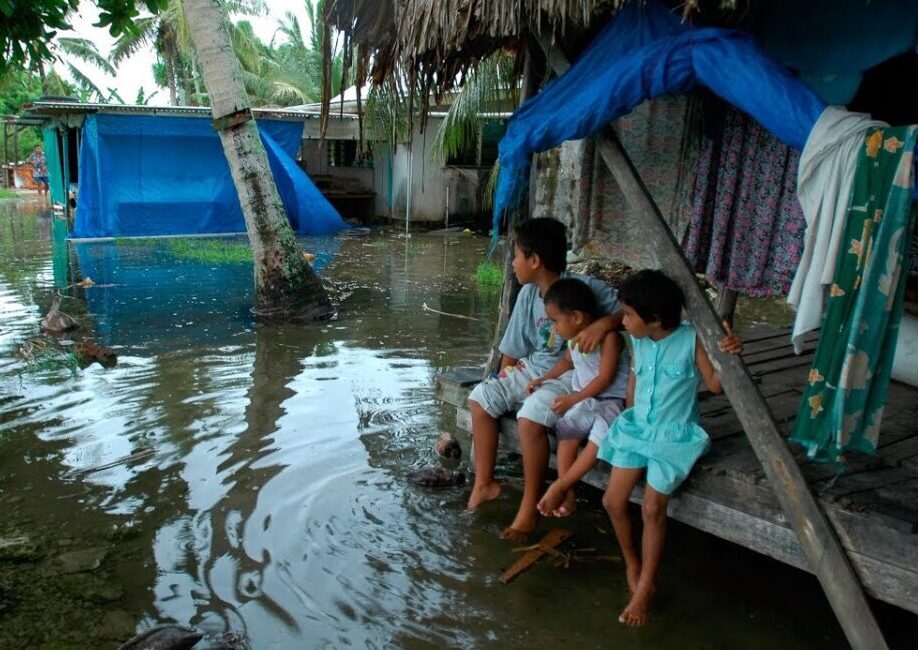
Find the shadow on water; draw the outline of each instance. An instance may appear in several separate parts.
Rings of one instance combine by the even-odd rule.
[[[246,635],[253,648],[374,647],[553,647],[567,642],[589,647],[661,648],[837,648],[845,642],[813,579],[674,523],[662,574],[655,624],[642,631],[622,629],[613,619],[626,600],[620,563],[576,563],[567,570],[540,564],[509,587],[498,584],[497,575],[517,557],[495,534],[512,515],[520,487],[518,462],[502,458],[499,468],[510,495],[473,516],[464,512],[463,491],[429,491],[407,485],[406,472],[433,462],[432,445],[440,430],[454,430],[452,413],[433,399],[433,380],[443,368],[482,363],[493,331],[498,294],[475,286],[472,276],[488,245],[482,237],[416,235],[407,241],[381,231],[370,236],[303,240],[322,275],[338,283],[344,294],[338,321],[298,326],[255,323],[249,316],[251,265],[180,257],[168,243],[132,241],[51,246],[61,227],[50,215],[0,206],[0,506],[0,647],[113,648],[137,629],[168,620],[193,625],[213,636],[232,630]],[[119,351],[117,367],[26,371],[16,356],[17,343],[34,335],[56,287],[68,295],[64,306],[85,324],[84,334]],[[581,547],[596,547],[602,556],[617,552],[596,493],[589,490],[569,523]],[[77,472],[146,448],[155,450],[147,459],[85,475]],[[892,632],[914,629],[914,619],[893,616]],[[424,306],[477,319],[457,319],[424,311]],[[94,287],[63,289],[89,276]]]

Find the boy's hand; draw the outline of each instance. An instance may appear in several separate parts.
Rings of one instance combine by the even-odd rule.
[[[555,512],[561,504],[565,496],[565,491],[561,489],[557,481],[552,483],[537,505],[538,511],[544,516],[553,516]]]
[[[577,345],[581,353],[588,354],[599,347],[608,330],[601,321],[595,321],[571,339],[570,347]]]
[[[563,414],[580,401],[576,395],[570,394],[566,395],[562,395],[554,399],[550,407],[553,412],[559,416],[563,415]]]
[[[528,383],[526,387],[526,392],[531,395],[535,390],[545,382],[545,378],[540,377],[535,379]]]
[[[726,331],[726,336],[718,342],[718,346],[721,351],[733,354],[740,354],[743,349],[743,343],[733,331],[729,324],[725,321],[723,325]]]

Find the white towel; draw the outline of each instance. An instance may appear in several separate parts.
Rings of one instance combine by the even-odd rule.
[[[791,338],[797,355],[801,352],[804,335],[821,324],[826,287],[831,284],[850,199],[851,188],[859,150],[866,130],[873,127],[887,127],[886,123],[870,119],[869,115],[849,112],[842,107],[831,106],[826,108],[817,121],[807,140],[799,161],[797,191],[807,225],[802,256],[786,301],[797,311]]]

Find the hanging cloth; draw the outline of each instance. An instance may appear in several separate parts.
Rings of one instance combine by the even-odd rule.
[[[738,109],[726,107],[721,126],[712,136],[703,138],[693,174],[694,180],[688,227],[683,243],[684,252],[694,270],[705,274],[712,283],[750,296],[786,295],[801,257],[805,223],[802,209],[796,195],[798,152],[779,141],[754,120]],[[709,104],[712,110],[706,111],[706,119],[717,112],[718,106]]]
[[[918,126],[892,128],[871,128],[859,140],[856,169],[851,187],[850,199],[828,299],[819,343],[801,402],[792,439],[805,446],[810,458],[835,462],[845,450],[875,452],[900,323],[908,262],[908,250],[914,224],[911,194],[914,181],[912,162]]]
[[[786,301],[797,311],[791,336],[797,355],[801,352],[804,335],[820,326],[826,287],[832,282],[843,228],[851,194],[851,186],[864,133],[872,127],[885,127],[885,123],[871,120],[869,115],[849,112],[842,107],[827,107],[821,114],[807,140],[799,161],[797,194],[807,222],[803,253]]]

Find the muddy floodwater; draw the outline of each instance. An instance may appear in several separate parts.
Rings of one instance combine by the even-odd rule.
[[[580,549],[597,549],[564,569],[544,561],[507,587],[497,577],[519,554],[496,534],[511,518],[522,486],[519,460],[501,456],[498,474],[507,484],[503,498],[475,515],[464,512],[464,489],[431,490],[408,484],[408,472],[437,462],[432,446],[441,431],[455,431],[453,410],[434,400],[434,379],[444,368],[483,364],[495,325],[499,288],[478,285],[473,276],[487,249],[487,238],[468,233],[416,234],[406,241],[396,230],[301,240],[321,275],[337,284],[342,298],[336,321],[309,325],[271,325],[251,320],[252,263],[229,254],[242,239],[219,246],[199,240],[130,240],[67,244],[65,223],[28,202],[2,201],[0,216],[0,649],[113,648],[145,627],[166,621],[191,625],[207,635],[198,647],[214,647],[230,631],[241,646],[255,649],[492,647],[496,648],[813,649],[845,647],[845,640],[814,578],[677,524],[671,526],[651,625],[642,630],[623,629],[615,619],[627,599],[622,565],[597,492],[583,488],[577,515],[567,522]],[[113,367],[75,365],[74,340],[40,337],[39,324],[57,289],[63,296],[62,309],[82,324],[74,338],[113,348],[119,358]],[[880,606],[881,619],[895,648],[915,638],[915,618]],[[138,452],[137,460],[85,473]],[[561,524],[543,520],[540,533]],[[432,313],[429,309],[470,317],[463,319]],[[93,287],[72,286],[89,276]]]

